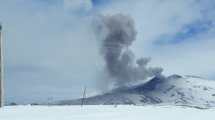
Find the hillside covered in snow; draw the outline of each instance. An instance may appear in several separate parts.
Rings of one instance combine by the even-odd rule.
[[[206,107],[214,107],[215,105],[215,81],[210,80],[206,80],[202,78],[193,76],[185,76],[173,75],[166,78],[162,77],[155,77],[148,81],[148,82],[130,87],[117,88],[107,93],[87,98],[82,101],[83,99],[71,100],[66,100],[55,103],[58,105],[78,105],[82,104],[82,102],[87,105],[101,105],[124,104],[143,105],[154,104],[177,105],[187,106]]]

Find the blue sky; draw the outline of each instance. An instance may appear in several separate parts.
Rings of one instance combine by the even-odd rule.
[[[98,6],[102,5],[106,5],[107,3],[111,1],[112,0],[92,0],[93,5]]]
[[[193,38],[199,35],[207,33],[209,31],[214,28],[213,21],[210,21],[205,20],[201,21],[197,21],[183,26],[183,27],[180,31],[176,31],[178,32],[174,34],[169,34],[161,35],[158,40],[154,41],[158,44],[176,44],[180,43],[185,42],[188,40],[190,39],[188,38]]]
[[[188,74],[201,76],[210,79],[214,79],[215,63],[214,53],[215,49],[214,44],[215,31],[214,26],[215,22],[215,2],[212,0],[0,0],[0,20],[3,24],[4,42],[4,50],[6,102],[12,102],[27,103],[31,102],[44,101],[51,97],[54,99],[70,99],[80,97],[84,86],[88,87],[88,95],[92,95],[101,92],[100,87],[99,80],[102,73],[103,60],[99,54],[99,47],[93,29],[92,24],[98,15],[106,15],[120,13],[129,15],[134,19],[136,28],[138,32],[136,42],[132,45],[132,49],[135,53],[136,57],[152,57],[151,65],[164,67],[164,75],[177,74],[186,75]]]

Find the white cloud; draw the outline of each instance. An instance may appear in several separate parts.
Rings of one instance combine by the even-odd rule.
[[[92,28],[90,27],[91,23],[91,18],[87,16],[80,16],[75,13],[65,11],[61,5],[62,4],[51,4],[43,7],[43,3],[35,1],[29,1],[26,3],[19,0],[14,1],[0,1],[0,18],[3,24],[4,35],[5,73],[5,79],[6,97],[7,101],[19,100],[19,102],[25,102],[27,101],[22,101],[31,97],[35,98],[39,97],[40,100],[45,100],[49,97],[60,98],[68,98],[79,97],[80,94],[84,85],[93,86],[96,78],[97,67],[94,67],[101,61],[99,58],[96,42],[93,37]],[[22,7],[23,3],[27,7]],[[38,95],[39,96],[33,95],[33,93]],[[64,89],[68,90],[66,93]],[[60,94],[64,92],[66,94]],[[10,96],[14,96],[11,99]]]

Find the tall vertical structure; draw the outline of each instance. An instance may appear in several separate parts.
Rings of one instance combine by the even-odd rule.
[[[3,107],[3,64],[2,61],[3,63],[2,58],[2,27],[0,23],[0,107]]]

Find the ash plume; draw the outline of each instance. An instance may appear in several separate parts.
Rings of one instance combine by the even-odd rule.
[[[100,37],[101,43],[101,51],[100,49],[101,55],[102,55],[105,62],[105,69],[108,75],[118,86],[125,85],[133,81],[144,80],[150,77],[161,75],[161,72],[164,70],[161,68],[156,68],[148,67],[147,65],[151,59],[147,58],[141,58],[136,60],[134,54],[130,48],[129,48],[136,39],[137,32],[135,29],[135,27],[133,19],[129,16],[121,14],[117,14],[113,15],[101,16],[101,21],[98,28],[97,34],[102,35],[101,39]]]

